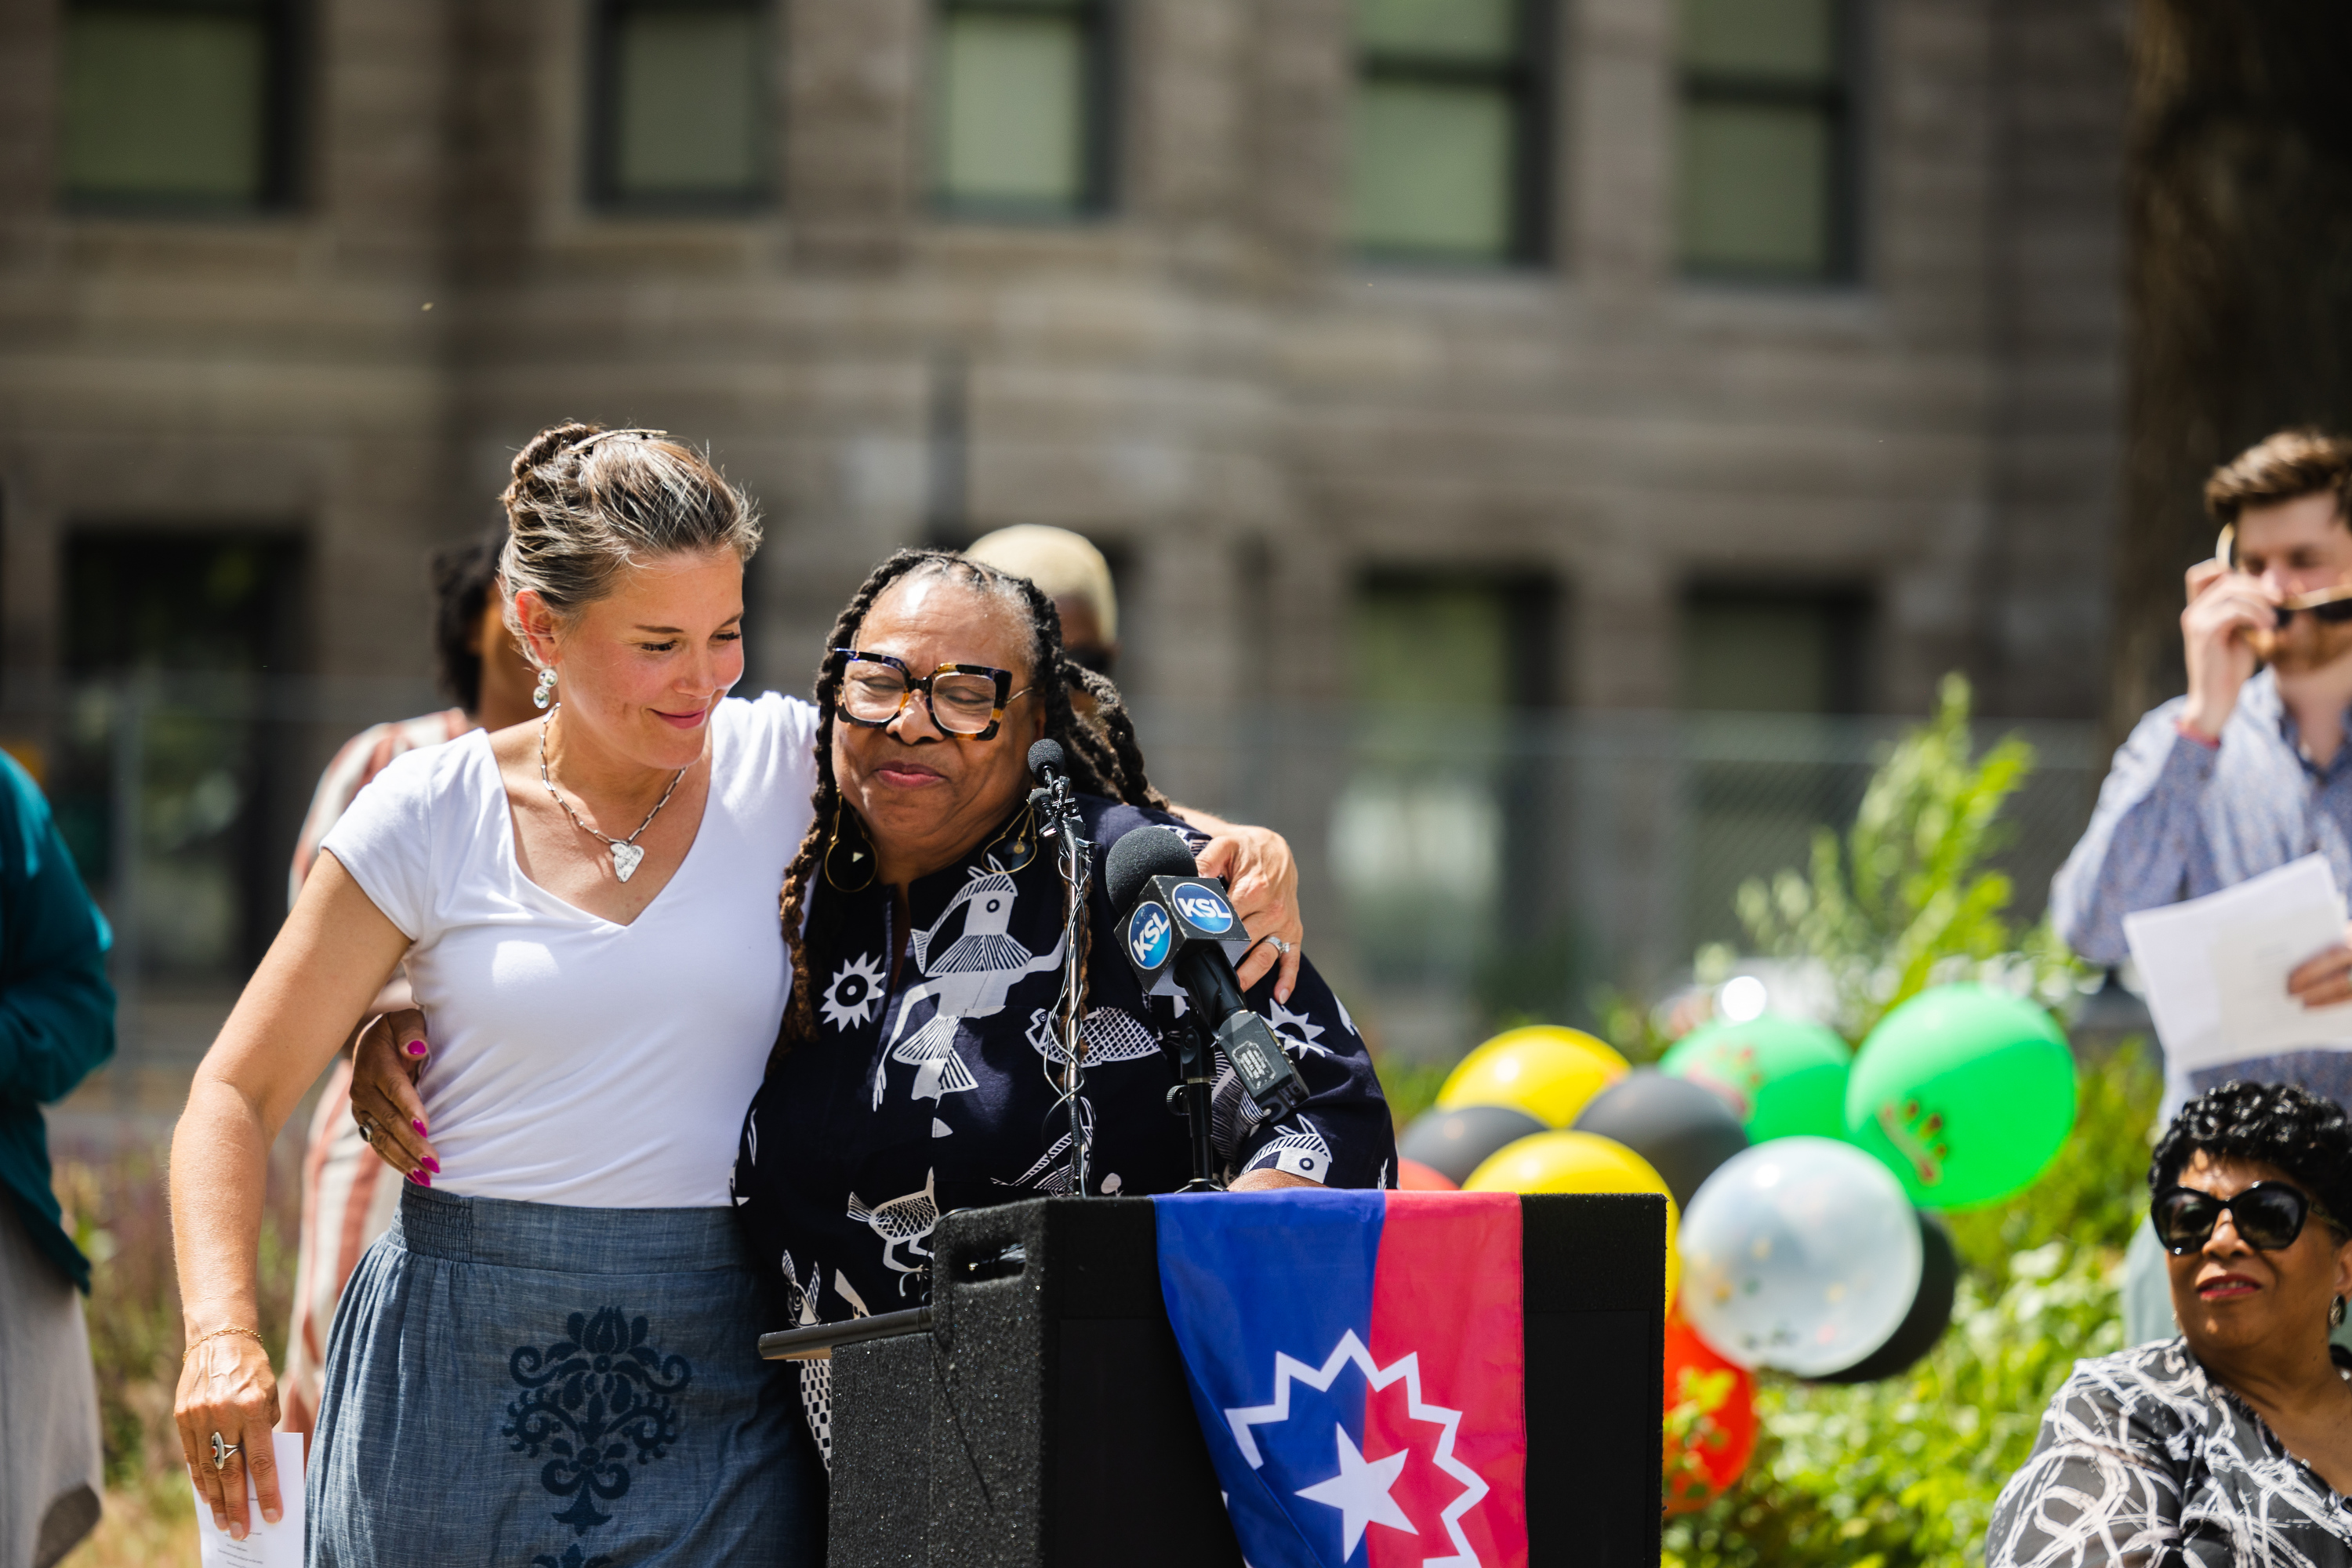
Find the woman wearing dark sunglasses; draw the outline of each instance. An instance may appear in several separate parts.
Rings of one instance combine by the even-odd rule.
[[[2327,1342],[2352,1297],[2352,1234],[2339,1216],[2352,1214],[2352,1123],[2339,1107],[2293,1086],[2231,1082],[2185,1105],[2158,1146],[2150,1171],[2151,1221],[2165,1249],[2179,1338],[2081,1363],[2046,1412],[2034,1452],[2001,1493],[1987,1539],[1987,1568],[2055,1568],[2059,1565],[2295,1563],[2300,1568],[2347,1568],[2352,1551],[2352,1359]]]

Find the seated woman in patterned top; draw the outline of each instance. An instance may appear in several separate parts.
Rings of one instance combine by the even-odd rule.
[[[1054,1080],[1063,1065],[1052,1022],[1062,980],[1066,893],[1050,842],[1041,851],[1025,757],[1036,738],[1052,735],[1067,753],[1097,868],[1122,834],[1175,820],[1150,785],[1115,687],[1065,657],[1053,605],[1026,580],[941,551],[902,551],[877,569],[838,620],[820,677],[814,822],[787,875],[782,907],[795,976],[778,1049],[743,1124],[733,1189],[757,1257],[778,1272],[792,1320],[811,1322],[898,1310],[925,1299],[929,1231],[938,1214],[1068,1189],[1069,1124]],[[1285,1004],[1262,987],[1253,997],[1299,1067],[1311,1098],[1291,1117],[1264,1122],[1221,1069],[1214,1145],[1233,1187],[1382,1184],[1394,1166],[1391,1125],[1362,1042],[1330,989],[1307,965]],[[1173,1192],[1191,1176],[1186,1124],[1165,1109],[1174,1073],[1157,1044],[1171,1004],[1146,1000],[1120,952],[1098,868],[1090,900],[1082,1051],[1092,1134],[1088,1184],[1105,1194]],[[994,694],[909,686],[950,664],[989,668]],[[1080,686],[1097,700],[1096,720],[1076,718],[1069,697]]]
[[[2157,1148],[2151,1169],[2152,1222],[2166,1248],[2179,1338],[2081,1363],[2051,1404],[2033,1453],[2002,1492],[1988,1533],[1987,1568],[2271,1563],[2318,1568],[2352,1566],[2352,1369],[2327,1342],[2352,1288],[2352,1125],[2342,1109],[2293,1086],[2231,1082],[2185,1105]]]

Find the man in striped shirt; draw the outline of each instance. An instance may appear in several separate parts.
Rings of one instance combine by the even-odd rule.
[[[2088,828],[2053,882],[2051,913],[2057,932],[2087,961],[2114,967],[2129,957],[2122,923],[2126,914],[2212,893],[2315,852],[2326,858],[2340,889],[2352,887],[2352,441],[2293,430],[2271,437],[2217,470],[2206,487],[2206,505],[2224,532],[2215,558],[2190,567],[2182,625],[2189,691],[2146,714],[2116,756]],[[2289,1083],[2352,1108],[2352,1051],[2297,1050],[2190,1073],[2168,1064],[2160,1126],[2189,1099],[2230,1079]],[[2126,1328],[2133,1344],[2173,1333],[2169,1292],[2153,1233],[2145,1225],[2133,1245],[2126,1282]],[[2352,1000],[2352,942],[2340,942],[2294,970],[2288,989],[2311,1007]]]

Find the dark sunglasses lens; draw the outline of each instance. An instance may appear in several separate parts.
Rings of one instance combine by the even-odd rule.
[[[2240,1194],[2231,1204],[2231,1216],[2241,1235],[2252,1246],[2264,1251],[2290,1247],[2301,1231],[2306,1207],[2300,1194],[2289,1187],[2263,1186]]]
[[[2160,1240],[2170,1250],[2184,1251],[2201,1246],[2210,1236],[2219,1218],[2220,1204],[2206,1194],[2181,1192],[2168,1194],[2158,1205],[2152,1217]]]
[[[2329,624],[2342,624],[2352,619],[2352,599],[2340,599],[2310,607],[2309,613],[2320,621]]]

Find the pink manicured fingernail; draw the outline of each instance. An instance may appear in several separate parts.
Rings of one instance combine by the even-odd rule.
[[[423,1165],[436,1174],[441,1173],[441,1168],[436,1159],[427,1156],[422,1162]]]
[[[425,1054],[426,1047],[425,1041],[416,1038],[406,1043],[405,1048],[408,1054],[414,1057],[420,1057]]]
[[[430,1176],[419,1170],[410,1172],[410,1179],[420,1185],[429,1187],[431,1184]]]
[[[412,1126],[419,1136],[427,1136],[427,1131],[423,1120],[412,1119]]]

